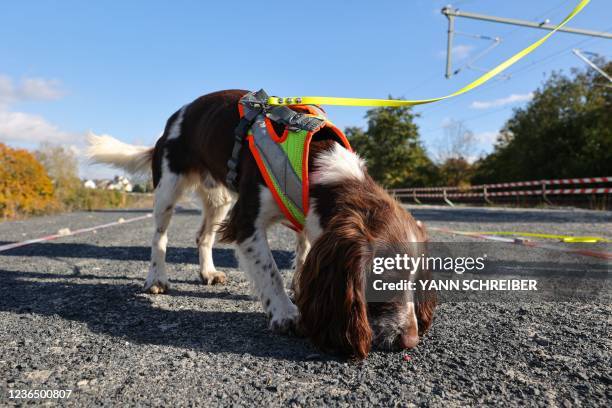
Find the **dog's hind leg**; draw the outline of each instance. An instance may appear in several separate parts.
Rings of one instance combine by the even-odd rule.
[[[216,271],[213,261],[212,254],[212,250],[218,225],[224,220],[231,206],[232,198],[228,190],[221,185],[216,183],[210,176],[206,176],[202,184],[197,187],[196,191],[201,199],[203,208],[203,216],[202,223],[196,238],[196,243],[198,247],[200,268],[200,276],[204,285],[213,284],[223,284],[226,280],[226,275],[222,272]]]
[[[166,264],[165,260],[167,243],[167,231],[173,212],[175,204],[180,198],[186,183],[185,177],[171,172],[167,166],[162,166],[162,171],[161,178],[155,190],[155,200],[154,211],[155,229],[152,241],[150,269],[144,287],[144,291],[155,294],[166,292],[169,286],[168,279],[166,272]]]

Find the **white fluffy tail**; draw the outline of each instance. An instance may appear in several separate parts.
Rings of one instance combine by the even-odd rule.
[[[92,162],[111,165],[115,167],[123,169],[130,173],[145,173],[151,171],[151,164],[154,148],[143,146],[135,146],[124,143],[108,135],[96,136],[93,132],[89,132],[87,139],[89,145],[86,152],[87,156]]]

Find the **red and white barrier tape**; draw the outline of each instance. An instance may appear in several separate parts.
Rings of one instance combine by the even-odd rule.
[[[533,181],[529,181],[513,182],[501,183],[486,185],[487,188],[499,188],[514,187],[531,186],[540,185],[544,182],[540,180],[537,180]]]
[[[22,241],[0,246],[0,252],[37,243],[54,240],[60,238],[71,236],[106,228],[114,226],[133,222],[151,218],[153,214],[145,214],[147,215],[126,219],[121,219],[117,221],[105,224],[80,229],[63,233],[59,233],[39,238]]]
[[[574,178],[564,179],[539,180],[512,182],[492,184],[482,185],[476,185],[464,187],[427,187],[407,188],[393,189],[397,193],[430,192],[445,191],[469,190],[507,188],[532,186],[551,185],[586,184],[599,183],[608,183],[612,182],[612,176],[605,177]],[[595,191],[592,193],[600,193],[600,189],[590,189]],[[608,193],[611,189],[603,189],[602,193]],[[575,192],[567,193],[556,193],[559,194],[580,194]],[[573,191],[580,190],[590,190],[588,189],[573,189]],[[550,190],[553,191],[562,191],[560,190]],[[421,195],[420,197],[426,197]]]
[[[551,195],[558,194],[605,194],[612,193],[612,188],[584,188],[580,189],[564,189],[546,190],[546,194],[553,194]]]
[[[588,194],[612,194],[612,188],[578,188],[576,189],[554,189],[542,191],[543,190],[522,190],[512,191],[488,192],[487,197],[513,196],[518,196],[541,195],[544,193],[547,195]],[[445,194],[435,193],[417,193],[413,194],[401,193],[395,195],[398,197],[404,197],[408,198],[412,197],[421,198],[444,198]],[[484,197],[485,193],[449,193],[445,195],[448,198],[479,197]]]
[[[578,184],[599,183],[603,183],[612,182],[612,177],[593,177],[589,178],[575,178],[569,179],[547,180],[545,184]]]
[[[526,181],[516,182],[502,183],[486,185],[487,188],[496,188],[515,187],[532,186],[545,184],[548,185],[577,184],[582,184],[603,183],[612,182],[612,177],[592,177],[590,178],[580,178],[562,179],[544,180]],[[482,186],[474,186],[477,187],[484,187]]]

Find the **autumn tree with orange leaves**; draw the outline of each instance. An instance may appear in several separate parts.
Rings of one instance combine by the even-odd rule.
[[[44,168],[29,151],[21,149],[13,149],[0,142],[0,218],[11,218],[19,214],[38,214],[46,212],[58,205],[54,195],[54,188],[52,182]]]

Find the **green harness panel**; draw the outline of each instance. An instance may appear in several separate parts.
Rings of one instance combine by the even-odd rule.
[[[306,215],[304,210],[303,193],[304,184],[303,175],[304,164],[303,161],[305,146],[308,139],[308,132],[304,130],[288,131],[285,141],[276,144],[285,154],[283,160],[285,169],[282,173],[276,174],[268,164],[266,159],[268,156],[263,150],[258,149],[259,154],[265,167],[265,172],[264,179],[269,179],[273,187],[275,199],[282,201],[281,209],[284,206],[301,228],[304,224]],[[288,185],[294,178],[299,180],[300,189],[288,188]],[[285,168],[290,166],[290,169]],[[290,172],[293,174],[286,174]]]

